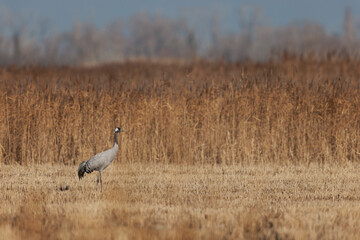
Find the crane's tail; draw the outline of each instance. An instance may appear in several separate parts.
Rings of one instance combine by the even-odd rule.
[[[78,173],[79,181],[83,176],[84,178],[84,175],[86,171],[86,162],[82,162],[82,164],[81,162],[78,168]]]

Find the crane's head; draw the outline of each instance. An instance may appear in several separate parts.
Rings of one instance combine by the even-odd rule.
[[[124,132],[124,130],[119,127],[116,127],[114,131],[114,133]]]

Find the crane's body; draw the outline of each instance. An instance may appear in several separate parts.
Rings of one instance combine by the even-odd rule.
[[[114,131],[114,143],[113,147],[107,150],[97,154],[89,159],[88,161],[80,163],[79,167],[78,168],[78,174],[79,180],[83,177],[84,177],[85,172],[89,174],[90,173],[94,171],[98,171],[99,173],[97,181],[97,185],[98,184],[100,180],[101,188],[101,192],[102,190],[102,181],[101,174],[104,169],[106,169],[115,158],[116,154],[118,150],[118,146],[117,133],[122,132],[124,131],[122,129],[117,127]]]

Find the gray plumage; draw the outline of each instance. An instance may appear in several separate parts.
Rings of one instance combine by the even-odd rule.
[[[118,146],[117,133],[122,132],[124,131],[121,128],[117,127],[114,131],[114,143],[113,147],[103,152],[97,154],[89,159],[88,161],[80,163],[79,167],[78,168],[78,174],[79,180],[84,177],[84,174],[87,173],[89,174],[94,171],[98,171],[99,173],[97,180],[97,186],[99,182],[100,179],[101,189],[102,192],[102,183],[101,174],[102,172],[114,159],[118,150]]]

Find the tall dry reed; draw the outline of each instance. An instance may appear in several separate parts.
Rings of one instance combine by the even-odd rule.
[[[191,63],[174,63],[132,62],[88,68],[46,67],[2,68],[0,74],[0,163],[10,164],[53,163],[76,164],[111,146],[113,127],[120,126],[128,131],[120,136],[120,145],[117,162],[135,162],[199,164],[268,163],[288,164],[293,163],[328,163],[343,164],[349,161],[358,161],[360,156],[360,94],[360,63],[339,59],[331,59],[327,61],[289,60],[282,62],[232,64],[199,62]]]

